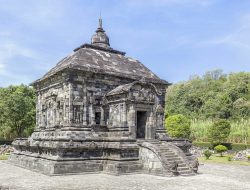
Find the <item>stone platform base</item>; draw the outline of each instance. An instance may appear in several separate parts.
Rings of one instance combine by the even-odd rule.
[[[103,160],[90,160],[68,161],[57,161],[40,158],[32,157],[20,154],[11,154],[9,160],[10,163],[20,167],[24,168],[38,172],[48,175],[65,175],[70,174],[93,173],[100,173],[100,172],[109,174],[113,175],[117,175],[133,173],[142,173],[143,166],[140,161],[125,161]]]

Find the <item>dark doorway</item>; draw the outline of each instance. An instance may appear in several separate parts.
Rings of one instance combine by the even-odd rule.
[[[145,138],[145,131],[147,116],[147,112],[145,111],[137,111],[137,127],[136,134],[136,138]]]
[[[101,112],[95,112],[95,121],[98,126],[100,124],[101,116]]]

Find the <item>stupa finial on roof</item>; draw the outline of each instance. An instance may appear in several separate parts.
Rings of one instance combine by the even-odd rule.
[[[102,28],[102,20],[101,13],[100,11],[99,24],[99,28]]]
[[[99,21],[99,25],[96,31],[96,34],[93,35],[91,40],[91,44],[94,45],[107,48],[110,48],[109,39],[104,30],[102,24],[102,18],[100,13]]]

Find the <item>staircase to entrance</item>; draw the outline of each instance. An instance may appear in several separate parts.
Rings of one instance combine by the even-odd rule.
[[[180,151],[178,147],[168,142],[164,142],[157,140],[138,140],[137,142],[141,149],[140,152],[141,159],[146,163],[144,169],[149,171],[148,172],[148,173],[152,173],[160,175],[168,176],[172,176],[177,175],[186,176],[195,175],[195,173],[189,163],[187,158],[186,158],[185,154],[179,154],[178,151]],[[146,158],[147,156],[148,154],[148,158]]]

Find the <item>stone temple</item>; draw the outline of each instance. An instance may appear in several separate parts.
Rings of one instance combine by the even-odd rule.
[[[53,68],[41,78],[32,83],[37,95],[36,110],[36,129],[29,138],[16,139],[13,143],[15,150],[8,159],[10,163],[49,175],[72,174],[90,172],[102,172],[116,175],[128,173],[144,173],[167,176],[180,175],[192,175],[198,170],[198,162],[189,152],[191,143],[185,140],[169,138],[164,127],[164,103],[166,88],[171,84],[159,78],[139,61],[125,56],[125,53],[111,48],[108,37],[102,26],[102,20],[99,18],[99,26],[91,40],[91,44],[84,44],[74,50],[72,54],[64,58]]]

